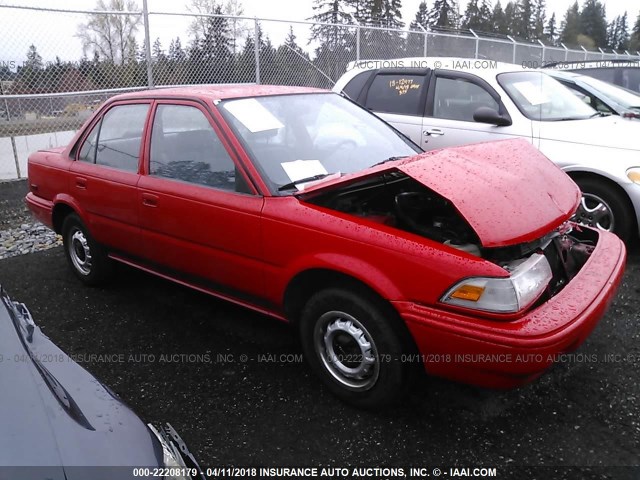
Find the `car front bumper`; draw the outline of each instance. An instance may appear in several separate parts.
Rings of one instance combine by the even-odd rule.
[[[471,317],[410,302],[392,302],[408,326],[420,353],[418,360],[422,362],[429,374],[490,388],[512,388],[532,380],[541,374],[563,354],[575,350],[587,337],[605,313],[623,276],[626,254],[624,244],[613,234],[601,232],[595,249],[581,270],[557,295],[517,320],[501,322]]]

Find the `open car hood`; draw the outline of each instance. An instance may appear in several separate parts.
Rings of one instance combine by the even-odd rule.
[[[579,188],[568,176],[525,140],[518,139],[483,143],[433,151],[371,168],[333,180],[323,181],[307,186],[299,195],[333,189],[339,184],[351,183],[392,170],[399,170],[450,201],[475,231],[483,247],[500,247],[532,241],[551,231],[571,217],[578,205],[580,198]]]

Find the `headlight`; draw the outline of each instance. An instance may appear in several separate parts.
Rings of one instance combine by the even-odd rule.
[[[478,310],[500,313],[513,313],[525,309],[538,299],[545,289],[552,278],[552,273],[549,263],[543,254],[534,254],[525,260],[519,260],[506,265],[505,269],[512,273],[508,278],[474,277],[466,279],[456,284],[441,298],[441,302],[452,305]]]
[[[640,184],[640,167],[635,167],[628,169],[627,172],[626,171],[628,178],[633,182],[637,184]]]
[[[188,470],[180,454],[174,445],[168,441],[164,434],[157,430],[152,424],[148,424],[149,429],[153,432],[160,442],[163,450],[163,461],[165,469],[170,475],[164,477],[165,480],[191,480],[192,477],[183,475]]]

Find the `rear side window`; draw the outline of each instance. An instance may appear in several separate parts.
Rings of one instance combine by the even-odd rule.
[[[475,111],[481,107],[489,107],[499,112],[499,105],[489,92],[482,87],[472,82],[458,78],[454,79],[443,77],[439,77],[436,81],[434,96],[434,105],[433,116],[437,118],[473,122],[473,116]]]
[[[344,87],[343,91],[347,96],[350,100],[357,101],[368,80],[375,71],[367,71],[358,74]]]
[[[211,187],[224,190],[248,193],[249,190],[241,174],[237,172],[233,161],[207,118],[198,107],[184,105],[158,105],[152,131],[149,174],[153,175]]]
[[[133,172],[137,172],[142,136],[149,107],[148,103],[134,105],[119,105],[109,110],[103,118],[98,138],[96,158],[96,164]]]
[[[378,74],[373,81],[369,89],[366,100],[365,106],[370,109],[377,112],[389,113],[405,115],[421,116],[424,108],[421,100],[426,77],[423,75]]]

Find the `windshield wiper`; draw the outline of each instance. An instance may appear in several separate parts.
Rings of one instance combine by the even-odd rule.
[[[334,175],[331,173],[322,173],[324,174],[319,174],[312,176],[296,180],[278,187],[278,191],[282,191],[289,190],[293,188],[297,185],[303,183],[320,180],[330,175]]]
[[[597,111],[588,117],[589,118],[593,118],[597,116],[602,117],[610,116],[602,112]]]
[[[408,157],[404,156],[392,156],[371,166],[370,168],[371,168],[390,162],[400,160]]]

